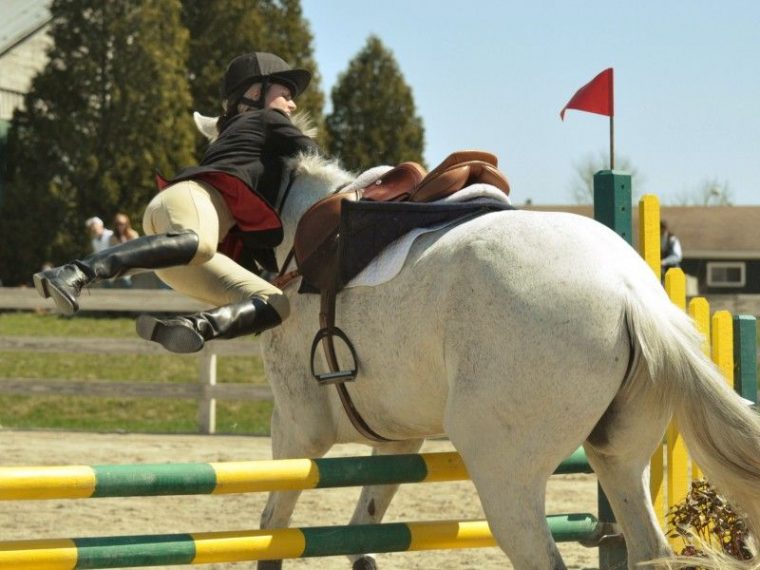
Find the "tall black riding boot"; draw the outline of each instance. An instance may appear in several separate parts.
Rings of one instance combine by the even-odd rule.
[[[205,341],[216,339],[229,339],[249,334],[259,333],[279,325],[282,321],[276,310],[265,301],[255,297],[249,300],[220,307],[187,316],[180,316],[161,319],[148,315],[140,315],[136,322],[137,333],[142,338],[160,343],[169,351],[177,353],[186,353],[197,352],[203,348]]]
[[[99,280],[120,276],[132,269],[160,269],[189,263],[197,252],[199,241],[198,235],[193,230],[186,230],[181,232],[144,236],[118,245],[65,265],[37,273],[33,277],[36,290],[44,298],[52,297],[61,313],[70,315],[80,310],[77,299],[83,287]]]

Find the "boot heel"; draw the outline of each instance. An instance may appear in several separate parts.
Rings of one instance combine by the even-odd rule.
[[[43,273],[38,273],[33,275],[33,280],[35,288],[38,294],[43,298],[49,298],[50,294],[48,288],[48,280]]]
[[[176,353],[191,353],[200,351],[204,346],[205,341],[201,335],[188,326],[168,324],[150,315],[140,315],[136,321],[136,329],[138,336],[146,340],[156,342],[160,344],[169,351]]]
[[[55,284],[48,281],[46,284],[46,290],[55,303],[58,310],[65,316],[71,316],[79,311],[79,305],[77,300],[72,298],[63,291],[59,290],[55,285]]]

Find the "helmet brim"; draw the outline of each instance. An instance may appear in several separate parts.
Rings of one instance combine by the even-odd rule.
[[[303,69],[291,69],[293,70],[280,71],[271,73],[268,77],[270,81],[284,84],[291,89],[293,98],[299,95],[307,88],[310,83],[312,76],[310,71]]]

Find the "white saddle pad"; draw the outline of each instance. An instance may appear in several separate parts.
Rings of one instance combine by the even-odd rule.
[[[433,226],[415,229],[399,238],[384,248],[379,255],[375,258],[356,276],[347,284],[345,288],[365,286],[372,287],[390,281],[400,272],[416,239],[425,234],[438,231],[461,223],[463,219],[469,218],[471,213],[461,218]],[[465,202],[489,204],[510,204],[509,197],[497,188],[486,184],[474,184],[448,197],[433,203],[456,203]]]

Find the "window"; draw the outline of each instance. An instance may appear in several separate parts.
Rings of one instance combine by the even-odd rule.
[[[707,262],[707,285],[710,287],[728,287],[737,288],[744,287],[746,283],[746,264],[743,262]]]

